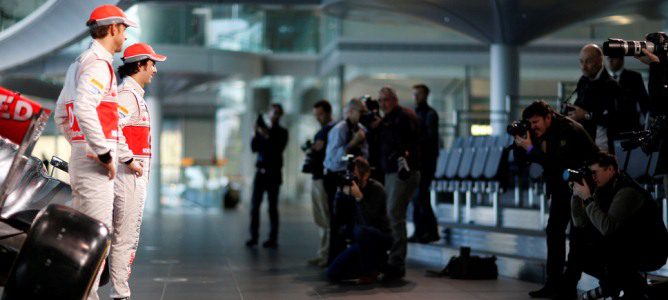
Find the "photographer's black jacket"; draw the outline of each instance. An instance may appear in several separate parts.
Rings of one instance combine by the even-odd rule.
[[[613,178],[604,186],[597,189],[593,196],[593,201],[583,208],[579,199],[574,198],[572,205],[572,212],[574,225],[586,229],[588,234],[586,241],[590,243],[603,243],[616,249],[625,251],[629,255],[638,256],[636,255],[654,256],[659,267],[664,264],[668,255],[668,233],[661,217],[661,210],[650,194],[627,176],[621,174]]]
[[[599,149],[581,125],[569,118],[555,113],[552,119],[552,122],[546,133],[540,138],[532,136],[533,148],[528,153],[519,147],[515,147],[515,156],[519,161],[526,160],[537,163],[544,168],[543,176],[547,185],[548,193],[570,194],[570,190],[567,184],[562,178],[563,172],[567,169],[577,169],[586,165],[586,162],[590,160],[598,153]]]
[[[340,192],[337,195],[337,200],[335,206],[335,216],[347,229],[352,229],[354,225],[369,226],[387,233],[391,232],[389,220],[387,214],[386,205],[386,193],[382,184],[372,179],[369,179],[366,186],[361,189],[364,198],[358,202],[352,196],[348,196]]]
[[[668,70],[660,63],[654,62],[650,63],[649,72],[649,81],[648,86],[650,101],[650,111],[653,116],[660,115],[664,115],[668,114]]]
[[[425,102],[415,107],[415,111],[420,121],[422,134],[419,142],[421,149],[420,153],[422,161],[421,170],[430,172],[429,176],[433,176],[433,172],[435,171],[436,161],[439,154],[439,118],[437,112]],[[420,176],[427,176],[428,175],[423,173]]]
[[[408,153],[407,161],[408,165],[411,170],[419,170],[420,166],[420,147],[419,143],[420,133],[420,125],[417,116],[413,110],[399,106],[398,105],[394,110],[385,115],[380,125],[380,134],[381,144],[380,149],[382,170],[386,173],[396,173],[398,169],[397,159],[402,156]]]
[[[593,81],[582,75],[577,84],[577,98],[574,104],[591,113],[591,120],[583,120],[581,123],[592,138],[596,137],[597,126],[601,126],[607,129],[609,143],[612,147],[611,141],[620,133],[636,130],[639,117],[634,102],[626,99],[625,94],[617,82],[612,79],[603,67],[600,77]]]
[[[282,181],[281,170],[283,163],[283,152],[286,147],[288,139],[288,131],[284,128],[276,124],[269,129],[269,136],[268,138],[256,133],[252,139],[251,144],[251,150],[257,153],[256,168],[264,174],[268,174],[270,178],[275,179],[280,182]]]

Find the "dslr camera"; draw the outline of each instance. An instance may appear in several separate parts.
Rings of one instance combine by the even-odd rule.
[[[313,173],[312,158],[311,154],[312,154],[311,148],[313,144],[311,140],[306,140],[301,146],[300,144],[300,148],[305,154],[305,158],[304,162],[302,166],[301,172],[304,173],[308,174]]]
[[[526,120],[516,120],[509,124],[506,129],[507,133],[512,136],[519,136],[526,137],[528,134],[529,129],[530,131],[530,123]]]
[[[595,187],[595,183],[593,179],[593,175],[591,171],[588,167],[581,167],[576,170],[570,169],[566,169],[563,174],[564,181],[569,182],[576,182],[582,185],[586,182],[588,186],[592,189]]]
[[[666,53],[668,53],[668,35],[663,32],[656,32],[647,34],[644,41],[628,41],[621,39],[611,38],[607,41],[603,43],[603,51],[604,55],[613,57],[632,56],[644,56],[642,49],[646,49],[660,58],[663,63],[666,58]]]
[[[346,162],[346,170],[343,176],[341,182],[341,187],[352,186],[353,181],[357,183],[358,179],[354,173],[354,169],[355,167],[354,163],[355,157],[354,155],[349,154],[342,157],[341,160],[342,161]]]
[[[366,127],[371,128],[371,124],[378,118],[380,118],[380,105],[378,100],[373,98],[369,95],[365,95],[360,97],[360,101],[364,103],[367,109],[367,112],[361,115],[360,119],[360,123]]]

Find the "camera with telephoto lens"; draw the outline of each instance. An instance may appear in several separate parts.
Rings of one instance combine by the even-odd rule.
[[[526,120],[517,120],[515,121],[514,121],[508,125],[506,130],[509,135],[514,136],[519,136],[526,137],[530,128],[530,123]]]
[[[312,151],[311,148],[313,144],[311,140],[306,140],[301,146],[300,144],[300,148],[305,154],[305,158],[304,163],[303,163],[301,172],[304,173],[308,174],[313,173],[312,158],[311,153],[312,155]]]
[[[636,148],[640,148],[647,154],[654,152],[659,150],[662,141],[668,132],[668,121],[665,115],[660,115],[654,117],[651,121],[648,129],[640,131],[624,132],[619,134],[619,139],[622,140],[621,145],[623,150],[628,151]]]
[[[621,39],[611,38],[607,41],[603,43],[603,51],[604,55],[612,57],[633,56],[645,56],[641,49],[646,49],[650,52],[658,56],[661,60],[663,62],[668,51],[668,35],[663,32],[656,32],[647,34],[644,41],[628,41]]]
[[[354,164],[355,156],[350,154],[349,154],[342,157],[341,160],[342,161],[346,162],[346,170],[342,178],[341,182],[341,186],[345,187],[348,186],[352,186],[352,182],[357,182],[358,180],[354,173],[355,166]]]
[[[582,185],[586,182],[590,188],[594,188],[595,184],[593,180],[593,174],[588,167],[582,167],[576,170],[570,169],[566,169],[563,174],[563,180],[567,182],[576,182]]]

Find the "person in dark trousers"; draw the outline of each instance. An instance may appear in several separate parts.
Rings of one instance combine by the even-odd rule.
[[[413,85],[413,96],[416,106],[415,111],[420,122],[422,135],[419,140],[421,148],[420,179],[417,191],[413,197],[413,222],[415,226],[415,233],[407,240],[410,242],[429,243],[439,240],[438,226],[437,221],[431,206],[431,184],[434,177],[439,151],[439,118],[437,113],[427,102],[429,92],[429,88],[423,84]]]
[[[388,196],[388,213],[392,230],[393,242],[388,261],[388,268],[384,275],[385,280],[392,280],[401,278],[405,276],[405,261],[407,253],[407,240],[406,219],[407,209],[420,180],[420,150],[419,146],[420,128],[418,119],[414,111],[399,105],[396,91],[390,87],[383,87],[379,92],[379,100],[381,107],[385,114],[380,125],[381,147],[381,166],[385,175],[385,185]]]
[[[581,124],[592,138],[598,147],[603,151],[614,153],[613,141],[619,133],[635,130],[639,117],[636,113],[635,104],[627,100],[621,88],[617,82],[611,79],[603,65],[603,54],[600,48],[594,44],[588,44],[581,49],[580,56],[580,66],[582,75],[577,84],[576,92],[577,97],[574,103],[567,105],[567,116]]]
[[[282,117],[284,111],[280,104],[272,104],[269,116],[271,120],[271,124],[265,124],[260,115],[255,125],[255,134],[251,142],[251,150],[257,153],[256,170],[251,201],[251,219],[250,230],[251,238],[246,242],[246,246],[252,247],[258,244],[259,232],[260,214],[259,210],[262,202],[264,193],[266,192],[269,204],[268,209],[271,226],[269,239],[263,243],[263,247],[268,248],[274,248],[278,246],[277,240],[278,238],[279,222],[278,205],[279,189],[282,182],[283,150],[284,152],[288,139],[288,131],[279,125],[280,118]]]
[[[330,208],[329,201],[324,182],[324,164],[329,132],[336,122],[332,120],[332,108],[330,104],[327,100],[319,100],[313,107],[313,114],[322,128],[314,135],[314,141],[311,147],[310,158],[312,177],[312,186],[311,191],[313,215],[316,225],[321,228],[321,239],[320,246],[317,257],[308,261],[310,265],[325,267],[328,261],[329,243]]]
[[[387,252],[392,244],[392,237],[386,210],[386,195],[383,185],[370,178],[370,165],[364,158],[358,157],[354,160],[353,172],[357,178],[348,186],[344,186],[341,192],[337,193],[335,216],[342,221],[343,235],[353,242],[340,254],[336,257],[327,270],[327,276],[331,281],[350,280],[356,280],[360,283],[373,283],[387,262]]]
[[[625,299],[648,299],[646,293],[647,282],[641,273],[655,271],[664,265],[668,256],[668,232],[663,222],[660,208],[649,192],[644,189],[632,179],[620,172],[615,157],[606,153],[599,153],[589,166],[592,175],[591,188],[587,180],[573,182],[573,195],[571,206],[573,221],[575,226],[582,229],[584,236],[581,245],[573,250],[574,254],[569,256],[569,267],[574,266],[599,279],[602,296],[617,298],[623,289]]]
[[[638,122],[632,125],[637,129],[640,129],[646,120],[649,109],[649,98],[641,73],[624,68],[624,56],[619,57],[607,57],[610,77],[618,83],[623,91],[626,98],[639,116]]]
[[[546,266],[547,280],[543,288],[529,293],[532,298],[549,298],[557,296],[567,298],[576,295],[576,285],[567,285],[567,283],[577,282],[581,274],[576,272],[567,272],[571,278],[566,279],[564,273],[566,254],[566,230],[570,220],[570,200],[572,193],[568,185],[563,179],[563,172],[567,169],[578,169],[582,167],[598,153],[599,149],[581,125],[571,119],[557,113],[544,101],[536,101],[524,109],[521,117],[532,125],[526,137],[515,135],[515,156],[518,160],[537,163],[543,167],[543,177],[547,187],[547,191],[551,198],[548,223],[546,230],[547,252],[547,262]],[[571,231],[571,250],[576,244],[575,233]]]

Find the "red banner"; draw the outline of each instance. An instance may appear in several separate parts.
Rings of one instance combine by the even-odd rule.
[[[21,144],[30,124],[30,120],[34,114],[38,114],[42,106],[35,101],[22,96],[18,93],[0,87],[0,136],[4,137],[19,145]],[[50,114],[50,110],[45,109],[46,115]]]

